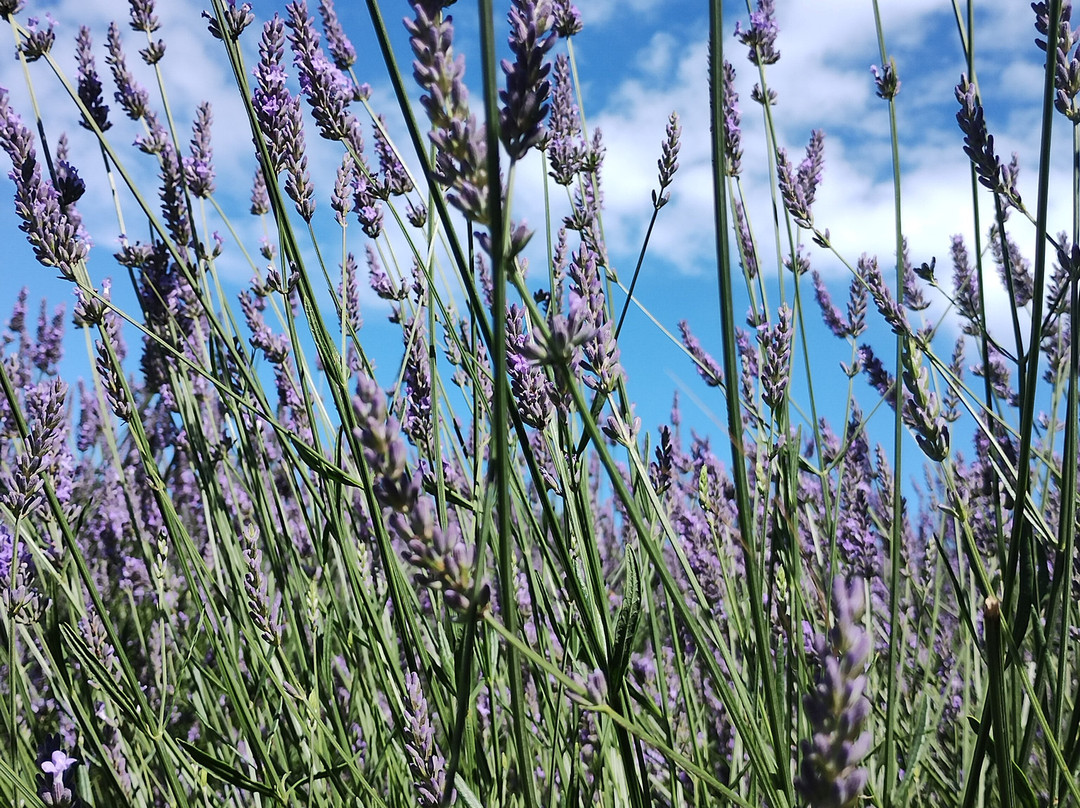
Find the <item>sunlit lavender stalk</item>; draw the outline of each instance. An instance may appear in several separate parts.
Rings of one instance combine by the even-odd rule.
[[[833,626],[827,635],[817,634],[812,644],[817,665],[815,688],[803,700],[813,735],[800,743],[802,758],[795,784],[801,796],[814,808],[851,808],[858,803],[868,778],[868,771],[860,765],[872,744],[872,735],[863,728],[872,706],[865,694],[867,679],[865,672],[872,646],[870,637],[859,622],[864,609],[864,589],[861,581],[855,580],[850,584],[838,576],[833,580],[832,595]]]

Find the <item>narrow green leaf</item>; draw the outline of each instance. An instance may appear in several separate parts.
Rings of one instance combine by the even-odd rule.
[[[295,435],[289,434],[290,441],[305,464],[322,476],[355,488],[362,488],[362,483],[335,465],[329,462],[314,449],[306,444]]]
[[[228,764],[207,752],[184,740],[178,738],[177,742],[191,757],[211,774],[221,780],[244,790],[254,792],[273,799],[278,800],[273,788],[261,782],[254,780],[235,770]]]
[[[640,569],[637,552],[632,545],[627,547],[623,601],[618,614],[608,672],[608,688],[613,691],[620,688],[628,666],[642,612]]]
[[[134,701],[128,696],[114,678],[113,674],[102,664],[85,639],[70,625],[65,623],[59,626],[65,641],[74,653],[78,660],[94,683],[108,696],[127,719],[145,731],[149,731],[144,718],[140,716]]]

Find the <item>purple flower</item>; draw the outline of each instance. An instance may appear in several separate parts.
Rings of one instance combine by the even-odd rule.
[[[134,413],[131,402],[125,389],[123,377],[118,361],[113,361],[104,340],[96,340],[95,344],[96,354],[95,366],[101,381],[106,400],[115,416],[125,422],[130,421]]]
[[[398,287],[382,267],[374,248],[369,244],[366,249],[367,262],[369,270],[369,284],[378,297],[387,300],[401,300],[407,295],[406,291]]]
[[[1066,0],[1062,4],[1056,41],[1055,108],[1075,124],[1080,122],[1080,106],[1077,102],[1077,96],[1080,92],[1080,60],[1069,56],[1080,37],[1080,29],[1072,30],[1070,23],[1072,12],[1072,4]],[[1048,3],[1038,2],[1030,4],[1037,16],[1035,26],[1038,32],[1048,37],[1050,28]],[[1048,43],[1046,39],[1036,38],[1036,44],[1042,51],[1047,51]]]
[[[867,304],[867,291],[865,285],[856,277],[852,277],[849,288],[849,299],[847,307],[847,314],[850,327],[850,333],[851,337],[857,337],[864,333],[866,328],[865,321],[865,316]]]
[[[392,144],[385,133],[385,118],[379,114],[378,123],[374,129],[375,150],[378,157],[381,177],[381,184],[386,190],[388,194],[397,196],[406,194],[413,190],[413,183]]]
[[[171,140],[163,129],[159,129],[161,146],[160,157],[161,168],[159,175],[161,182],[161,188],[159,192],[162,213],[171,237],[179,247],[187,247],[193,242],[193,227],[190,219],[188,202],[185,196],[184,179],[184,168]]]
[[[568,56],[560,53],[556,58],[547,153],[551,169],[549,174],[558,184],[569,185],[583,168],[588,145],[580,136],[581,128],[579,111],[574,98],[574,92]]]
[[[902,252],[903,292],[904,307],[916,311],[926,310],[930,304],[923,294],[918,282],[920,271],[915,270],[909,258],[907,237],[902,237]]]
[[[352,197],[355,190],[356,180],[356,167],[352,156],[348,151],[343,154],[342,161],[337,170],[335,184],[331,197],[331,207],[334,211],[336,220],[343,228],[347,223],[348,214],[352,209],[353,201]]]
[[[837,549],[848,570],[853,574],[866,579],[876,577],[880,571],[880,564],[878,548],[874,532],[868,496],[868,485],[865,481],[864,470],[847,459],[845,467],[845,480],[850,476],[857,479],[858,483],[851,486],[853,493],[849,496],[837,525]],[[849,476],[847,472],[848,468],[856,469]]]
[[[569,265],[568,273],[573,283],[573,291],[585,304],[588,311],[586,324],[593,332],[582,344],[585,361],[584,366],[594,375],[585,379],[586,385],[603,393],[613,390],[624,374],[619,361],[619,351],[614,338],[614,325],[608,319],[605,295],[597,255],[583,245]]]
[[[373,476],[375,496],[387,515],[387,525],[393,535],[408,547],[407,559],[418,571],[415,579],[423,586],[443,591],[446,604],[457,611],[467,611],[472,601],[474,588],[478,589],[481,606],[490,596],[488,585],[474,586],[472,575],[472,550],[466,546],[455,523],[439,524],[431,501],[421,489],[422,475],[418,472],[410,474],[407,469],[407,452],[398,421],[388,413],[385,397],[375,381],[360,372],[357,376],[357,392],[352,401],[357,425],[352,435],[363,448],[364,459]]]
[[[652,485],[658,495],[668,490],[674,481],[675,467],[675,456],[676,452],[672,442],[672,434],[670,426],[662,425],[659,429],[659,444],[654,451],[655,461],[649,464],[649,478]]]
[[[331,55],[337,68],[342,71],[347,71],[356,61],[357,55],[355,49],[342,28],[334,7],[333,0],[319,0],[319,11],[323,24],[323,28]]]
[[[41,767],[44,772],[55,777],[63,775],[71,766],[78,762],[77,759],[69,757],[64,751],[54,751],[49,760],[41,764]]]
[[[357,277],[358,270],[355,258],[351,252],[347,254],[345,264],[341,267],[343,278],[338,290],[344,311],[344,318],[350,329],[356,331],[362,327],[362,321],[360,313],[360,292]]]
[[[560,373],[577,365],[577,349],[596,335],[596,329],[591,323],[591,316],[587,302],[572,292],[568,315],[554,314],[549,317],[549,333],[545,335],[539,329],[534,329],[527,344],[522,347],[521,352],[527,358],[541,365],[550,366]],[[560,381],[566,381],[565,376],[560,376]]]
[[[506,88],[498,93],[503,106],[500,111],[500,136],[512,160],[518,160],[545,138],[547,133],[543,123],[549,110],[548,99],[551,87],[547,77],[552,66],[544,58],[559,37],[553,28],[552,10],[550,0],[516,0],[508,15],[510,27],[509,46],[516,59],[513,63],[503,59],[501,65],[506,77]]]
[[[885,368],[882,362],[875,354],[870,346],[864,344],[859,347],[859,364],[866,375],[869,383],[882,397],[891,406],[895,407],[896,395],[895,380]]]
[[[68,216],[77,229],[81,224],[81,217],[73,206],[85,194],[85,184],[79,175],[77,170],[68,160],[68,141],[66,133],[62,133],[56,142],[54,168],[55,186],[59,194],[61,208]]]
[[[421,201],[414,205],[409,199],[406,203],[406,215],[409,222],[412,226],[419,229],[424,227],[427,221],[428,212],[426,207]]]
[[[276,174],[283,170],[287,161],[295,163],[302,158],[304,150],[302,121],[299,100],[292,97],[286,87],[287,75],[282,65],[284,42],[284,22],[276,15],[264,24],[259,46],[260,58],[253,72],[257,85],[253,93],[253,107],[269,152],[273,171]]]
[[[858,578],[849,584],[839,575],[833,581],[832,608],[835,621],[828,635],[817,634],[812,643],[817,666],[814,690],[804,697],[804,704],[812,729],[812,736],[800,743],[802,757],[795,785],[802,798],[811,805],[850,808],[858,803],[867,782],[868,771],[860,765],[872,743],[871,733],[863,728],[872,707],[865,693],[867,679],[865,673],[871,649],[871,638],[859,622],[864,610],[864,586]]]
[[[159,29],[160,24],[154,13],[154,0],[129,0],[130,10],[130,25],[133,30],[142,31],[149,34]]]
[[[212,150],[210,138],[210,128],[213,118],[209,102],[203,102],[198,107],[195,121],[193,125],[193,136],[191,140],[191,156],[184,159],[184,175],[188,190],[197,198],[207,198],[215,189],[215,174],[212,162]]]
[[[759,271],[759,266],[756,248],[742,202],[735,198],[733,206],[736,222],[735,231],[739,246],[741,264],[746,277],[752,279],[756,277]]]
[[[436,808],[442,804],[442,796],[445,785],[445,759],[435,751],[435,729],[428,714],[428,708],[421,681],[416,673],[409,671],[405,676],[406,698],[404,706],[406,755],[417,791],[418,803],[422,808]]]
[[[353,200],[353,208],[365,234],[372,239],[377,238],[382,231],[383,223],[382,197],[384,189],[380,185],[377,179],[361,171],[358,175],[355,182]]]
[[[976,277],[962,236],[956,235],[952,238],[953,284],[953,301],[965,322],[964,332],[970,334],[977,333],[980,309],[980,300]]]
[[[930,390],[927,368],[923,364],[923,355],[913,338],[905,338],[902,342],[903,381],[908,394],[904,407],[904,419],[913,429],[918,445],[931,460],[940,462],[949,455],[949,429],[941,415],[941,407],[937,394]]]
[[[525,332],[524,310],[515,304],[508,309],[506,330],[508,371],[511,381],[511,389],[520,417],[524,423],[537,429],[544,429],[552,415],[556,396],[554,386],[542,370],[531,362],[524,351],[529,339]]]
[[[780,57],[780,52],[774,47],[779,30],[774,18],[775,13],[774,0],[758,0],[756,11],[750,13],[750,29],[743,30],[739,22],[736,22],[734,34],[742,44],[747,45],[749,49],[748,58],[754,65],[766,65],[776,63]]]
[[[35,573],[32,556],[26,546],[19,542],[6,524],[0,521],[0,603],[9,619],[24,625],[30,625],[38,620],[46,602],[42,597],[35,584]],[[0,474],[0,481],[10,491],[1,501],[10,508],[17,519],[24,509],[12,507],[12,499],[16,494],[6,474]],[[20,484],[19,477],[23,472],[15,468],[15,483]]]
[[[1001,194],[1005,203],[1019,205],[1021,200],[1015,186],[1015,170],[1005,170],[995,153],[993,135],[988,134],[982,104],[977,100],[975,87],[963,73],[955,90],[955,95],[962,108],[955,116],[964,135],[964,150],[974,165],[980,183],[992,191]]]
[[[287,76],[281,64],[284,44],[284,22],[276,15],[265,23],[259,47],[260,59],[254,71],[257,86],[253,93],[253,105],[262,135],[266,144],[274,174],[287,170],[286,191],[295,203],[297,211],[306,221],[310,221],[315,211],[314,190],[308,173],[300,100],[292,96],[286,87]]]
[[[552,11],[554,19],[554,27],[559,37],[568,38],[580,33],[583,29],[582,19],[579,10],[570,0],[552,0]]]
[[[107,37],[108,56],[105,61],[110,67],[115,84],[117,88],[114,97],[129,118],[136,121],[145,117],[149,109],[149,95],[146,89],[137,82],[127,67],[121,40],[119,28],[115,22],[110,24]]]
[[[55,376],[57,372],[56,366],[62,357],[65,307],[61,305],[56,306],[51,320],[46,317],[46,301],[42,300],[37,326],[37,335],[36,345],[31,347],[31,357],[34,366],[45,376]]]
[[[815,197],[816,189],[822,178],[824,133],[820,130],[813,130],[806,151],[806,156],[796,170],[791,164],[784,149],[777,149],[778,176],[780,189],[785,206],[797,224],[807,229],[813,229],[811,208]]]
[[[792,313],[786,304],[780,307],[777,321],[774,326],[762,325],[758,327],[758,340],[761,346],[762,360],[762,370],[761,379],[763,400],[775,412],[786,395],[790,374],[792,327]]]
[[[253,525],[242,530],[241,541],[246,569],[244,576],[244,584],[250,616],[256,628],[265,642],[275,647],[281,644],[281,633],[284,626],[277,624],[278,610],[276,605],[271,609],[267,594],[267,584],[262,568],[262,554],[258,545],[259,531]]]
[[[679,127],[679,115],[675,112],[671,112],[666,129],[666,136],[662,146],[662,156],[658,161],[660,193],[653,192],[653,203],[656,208],[662,207],[668,201],[670,194],[663,191],[672,184],[674,175],[678,168],[678,156],[680,145],[681,126]]]
[[[876,86],[876,93],[880,98],[888,100],[894,98],[899,92],[902,83],[899,79],[896,70],[895,60],[890,59],[889,64],[884,65],[880,72],[878,66],[871,66],[870,69],[874,77]]]
[[[250,199],[251,203],[250,212],[253,215],[263,215],[269,213],[271,208],[266,181],[261,166],[258,166],[255,172]]]
[[[1034,282],[1031,272],[1031,266],[1011,237],[999,229],[996,223],[991,226],[989,237],[989,245],[1004,286],[1012,291],[1016,307],[1024,307],[1030,302],[1034,294]]]
[[[403,327],[402,331],[406,338],[410,340],[404,366],[403,378],[406,388],[406,401],[403,422],[403,432],[426,456],[430,451],[433,438],[433,411],[431,366],[427,342],[415,325],[419,322],[423,322],[424,311],[421,307],[414,319]]]
[[[964,338],[961,336],[956,340],[949,368],[951,375],[948,381],[943,400],[943,418],[949,422],[954,422],[960,418],[960,395],[964,373],[963,369],[964,355]]]
[[[245,1],[240,7],[236,7],[236,0],[228,0],[228,5],[224,10],[224,16],[228,38],[234,42],[246,28],[254,22],[254,16],[251,3]],[[222,40],[223,38],[217,17],[209,12],[203,11],[201,16],[208,20],[207,30],[214,38]]]
[[[863,254],[858,261],[858,273],[874,300],[880,313],[892,329],[894,333],[902,335],[910,334],[912,330],[902,307],[894,300],[879,268],[876,258]]]
[[[91,51],[91,37],[89,28],[82,25],[76,39],[76,53],[78,61],[78,96],[89,113],[89,117],[103,133],[112,126],[108,118],[109,107],[104,103],[102,96],[103,88],[96,69],[95,60]],[[90,123],[85,119],[79,122],[85,128],[90,129]]]
[[[823,320],[832,333],[839,338],[846,338],[850,332],[850,326],[839,309],[832,303],[830,295],[820,274],[814,269],[812,276],[816,299],[822,311]]]
[[[55,30],[56,20],[52,15],[47,13],[45,17],[47,25],[41,28],[39,19],[35,17],[28,18],[26,26],[27,31],[25,40],[19,44],[19,50],[24,56],[27,62],[32,62],[36,61],[49,52],[55,41]]]
[[[727,160],[727,172],[729,176],[738,176],[740,172],[742,152],[741,145],[741,118],[738,104],[739,96],[735,89],[735,80],[736,74],[732,65],[725,60],[723,64],[723,95],[722,99],[724,132],[724,144]]]
[[[302,94],[306,97],[321,136],[329,140],[339,140],[351,143],[358,154],[362,151],[362,141],[359,136],[359,121],[346,109],[353,98],[352,82],[332,63],[328,60],[319,45],[319,36],[314,27],[314,19],[308,15],[306,0],[296,0],[288,5],[289,20],[286,24],[291,30],[289,39],[294,55],[294,62],[298,69]]]
[[[803,244],[797,244],[794,255],[788,255],[783,260],[783,264],[786,269],[797,276],[801,276],[810,271],[810,261]],[[815,243],[819,242],[815,236]]]
[[[723,373],[720,366],[712,356],[705,351],[700,342],[691,332],[687,321],[683,320],[678,323],[682,338],[682,343],[696,364],[698,372],[707,385],[714,387],[719,387],[723,385]]]
[[[64,777],[67,771],[78,761],[63,751],[57,750],[52,753],[49,759],[40,764],[42,771],[52,779],[41,790],[40,796],[45,804],[57,808],[68,808],[76,804],[74,796],[70,788],[66,787],[64,783]]]
[[[483,127],[469,112],[468,91],[464,83],[464,56],[454,53],[452,17],[441,14],[442,2],[415,0],[412,4],[416,19],[405,21],[415,59],[413,63],[415,80],[424,92],[420,100],[433,127],[429,136],[436,149],[434,172],[439,182],[451,189],[448,199],[468,218],[479,225],[488,222],[487,199],[486,138]]]
[[[46,266],[55,267],[69,280],[74,278],[75,267],[86,259],[89,251],[85,240],[76,222],[62,210],[60,194],[51,182],[42,178],[34,147],[33,136],[23,124],[19,115],[8,105],[8,92],[0,87],[0,146],[11,158],[12,170],[9,176],[15,184],[15,210],[22,222],[19,227],[26,235],[39,262]]]
[[[0,19],[6,19],[22,10],[24,4],[23,0],[0,0]]]
[[[760,368],[759,353],[757,349],[750,341],[748,333],[740,328],[736,328],[736,346],[741,360],[740,373],[740,392],[748,407],[752,407],[754,400],[755,381],[760,377]]]

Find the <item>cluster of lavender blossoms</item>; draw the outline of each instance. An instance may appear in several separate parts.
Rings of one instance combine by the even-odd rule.
[[[832,610],[834,622],[828,634],[815,634],[812,649],[818,670],[813,691],[805,697],[804,704],[813,732],[812,738],[801,741],[802,758],[796,785],[801,796],[815,808],[850,808],[859,803],[869,774],[861,764],[873,741],[872,734],[863,728],[872,708],[865,692],[867,685],[866,669],[872,648],[871,637],[860,623],[865,607],[865,590],[859,579],[849,582],[839,576],[832,581]]]
[[[465,64],[464,56],[453,51],[453,21],[451,16],[443,14],[444,0],[417,0],[411,4],[416,18],[405,21],[415,59],[413,63],[414,77],[424,93],[420,100],[433,127],[429,137],[436,150],[434,174],[439,182],[451,189],[448,197],[451,203],[476,224],[488,223],[487,196],[487,152],[485,128],[469,110],[469,94],[464,82]]]
[[[248,230],[227,218],[234,178],[208,101],[180,113],[136,72],[166,76],[168,19],[151,0],[128,0],[123,24],[136,32],[139,64],[129,65],[120,21],[108,25],[99,75],[89,26],[73,37],[78,100],[70,143],[45,105],[33,135],[0,88],[0,146],[10,159],[16,216],[37,261],[75,284],[75,306],[32,311],[24,288],[0,334],[0,802],[64,806],[241,805],[286,800],[328,808],[347,805],[694,806],[716,803],[849,807],[866,804],[994,802],[1010,782],[1026,804],[1079,804],[1080,721],[1068,685],[1075,681],[1080,563],[1077,541],[1078,354],[1072,345],[1080,252],[1075,233],[1047,236],[1046,267],[1026,259],[1004,210],[975,249],[951,239],[951,286],[897,234],[896,274],[870,254],[848,264],[815,221],[814,201],[824,176],[824,132],[814,129],[802,160],[789,158],[772,129],[785,109],[766,82],[780,59],[775,2],[760,0],[734,31],[761,83],[754,86],[778,165],[773,207],[791,241],[775,253],[755,241],[734,68],[710,42],[725,173],[717,182],[750,303],[743,323],[726,306],[741,294],[726,280],[720,329],[697,332],[683,319],[673,341],[698,371],[690,395],[731,406],[716,439],[675,401],[651,435],[636,408],[622,328],[630,301],[648,302],[614,270],[626,244],[604,239],[604,137],[586,123],[573,46],[583,20],[571,0],[507,0],[505,59],[481,65],[498,82],[484,121],[471,103],[448,0],[411,0],[405,25],[424,129],[405,111],[413,100],[394,75],[400,117],[358,75],[368,68],[331,1],[292,0],[239,45],[258,4],[213,0],[198,31],[248,87],[250,207],[262,246],[234,251],[210,221],[239,241]],[[132,293],[96,275],[79,208],[88,186],[69,158],[100,144],[118,215],[113,256]],[[1040,49],[1055,60],[1053,104],[1069,126],[1080,121],[1080,38],[1067,3],[1032,3]],[[1001,164],[973,80],[960,79],[958,123],[975,178],[1027,219],[1016,185],[1019,163]],[[564,205],[538,246],[525,223],[510,220],[522,184],[491,176],[495,147],[514,178],[537,156]],[[0,0],[32,91],[65,29],[47,15],[18,21],[23,2]],[[638,200],[653,221],[678,209],[683,120],[668,116],[651,195]],[[89,346],[88,381],[67,386],[59,372],[69,315]],[[1009,619],[1015,658],[1003,663],[984,644],[986,617]],[[866,87],[891,102],[901,89],[897,63],[884,52]],[[851,270],[842,302],[831,288],[806,233]],[[987,279],[1008,291],[1015,345],[985,309]],[[157,196],[136,189],[128,158],[145,162]],[[505,254],[492,256],[494,221],[505,222]],[[813,342],[815,314],[839,342]],[[654,270],[650,224],[639,270]],[[230,286],[241,252],[252,280]],[[509,426],[491,410],[508,388]],[[721,277],[737,264],[734,250],[720,257]],[[395,45],[373,14],[380,47]],[[875,442],[896,427],[893,449]],[[881,721],[870,699],[887,697]]]
[[[89,249],[87,238],[80,228],[73,209],[74,199],[63,200],[60,192],[51,180],[43,176],[34,143],[34,137],[23,123],[21,117],[10,107],[8,90],[0,87],[0,146],[7,154],[13,167],[8,176],[15,185],[15,210],[22,223],[19,228],[25,233],[38,261],[48,267],[55,267],[67,280],[74,280],[78,266],[87,259]],[[80,188],[79,184],[74,182],[74,169],[68,165],[67,171],[72,178],[67,184],[70,188]]]

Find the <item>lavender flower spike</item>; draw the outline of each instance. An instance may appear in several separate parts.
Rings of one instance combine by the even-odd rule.
[[[11,16],[19,12],[24,6],[23,0],[0,0],[0,19],[7,19]]]
[[[870,69],[874,77],[876,86],[876,93],[881,99],[889,100],[895,97],[899,92],[902,83],[898,77],[896,70],[895,60],[890,59],[890,63],[883,65],[879,73],[879,68],[872,65]]]
[[[75,798],[70,788],[64,786],[64,775],[78,761],[65,752],[58,750],[53,752],[50,758],[41,764],[42,772],[52,777],[50,787],[44,790],[41,795],[42,801],[47,805],[62,808],[75,805]]]
[[[547,147],[547,155],[551,167],[550,174],[556,183],[569,186],[583,169],[588,146],[581,137],[580,113],[574,99],[574,92],[568,56],[560,53],[556,58],[552,96],[550,124],[550,136]]]
[[[658,162],[660,193],[653,191],[653,204],[658,209],[667,203],[670,197],[670,192],[665,192],[666,188],[672,184],[674,175],[679,166],[678,159],[680,144],[681,129],[677,112],[672,111],[666,129],[666,136],[662,146],[662,155]]]
[[[210,136],[210,128],[213,118],[209,102],[204,102],[198,106],[191,142],[191,157],[183,159],[183,172],[188,189],[196,198],[207,198],[215,189],[215,173],[212,163],[212,150]]]
[[[405,26],[410,35],[410,44],[416,58],[413,63],[415,79],[424,92],[420,101],[428,115],[433,131],[428,135],[436,149],[435,174],[440,183],[453,189],[448,196],[451,203],[476,224],[486,224],[488,220],[487,202],[486,143],[484,128],[469,112],[467,87],[464,82],[464,57],[453,52],[453,27],[451,17],[442,14],[442,0],[413,0],[414,20],[405,19]]]
[[[117,89],[114,97],[129,118],[138,121],[147,115],[150,103],[149,92],[137,82],[127,66],[126,59],[122,46],[119,28],[115,22],[110,24],[107,37],[108,56],[105,61],[110,67]]]
[[[309,16],[306,1],[297,0],[288,5],[289,20],[286,24],[291,30],[289,37],[299,75],[301,89],[310,106],[321,136],[329,140],[339,140],[352,143],[358,155],[362,150],[362,141],[359,134],[359,123],[353,114],[348,111],[348,105],[353,99],[353,83],[328,59],[319,45],[319,34],[315,31],[313,18]]]
[[[1015,186],[1015,173],[1004,168],[995,153],[993,135],[988,134],[982,104],[977,100],[975,87],[963,73],[954,93],[961,107],[956,116],[959,125],[964,134],[964,150],[975,166],[980,183],[994,192],[1002,194],[1009,203],[1019,205],[1021,200]]]
[[[748,60],[758,66],[776,63],[780,57],[780,52],[774,48],[779,29],[775,21],[775,13],[774,0],[758,0],[756,11],[750,14],[750,29],[743,30],[737,21],[734,33],[741,43],[749,47]]]
[[[514,62],[502,61],[502,68],[506,76],[506,89],[499,92],[503,106],[500,113],[500,134],[511,159],[519,160],[534,146],[543,141],[547,133],[543,123],[550,108],[547,102],[551,89],[547,76],[552,66],[543,59],[558,38],[553,28],[552,10],[550,0],[516,0],[508,15],[510,26],[509,45],[516,58]]]
[[[224,18],[226,23],[227,33],[230,40],[235,41],[246,28],[254,22],[255,18],[252,12],[252,5],[248,2],[243,3],[240,7],[236,7],[236,0],[228,0],[228,5],[224,10]],[[208,20],[207,28],[210,34],[216,39],[222,40],[223,36],[216,16],[204,10],[202,17]]]
[[[761,325],[758,329],[758,338],[762,351],[762,368],[761,379],[763,400],[775,412],[786,395],[790,373],[792,330],[792,313],[786,304],[780,307],[776,326]]]
[[[27,37],[19,46],[19,50],[28,62],[35,62],[50,51],[55,41],[55,30],[56,20],[52,15],[47,13],[45,17],[46,26],[42,27],[38,18],[32,17],[27,20]]]
[[[336,66],[339,70],[346,71],[356,62],[357,56],[354,46],[345,34],[335,10],[333,0],[320,0],[319,9],[328,46]]]
[[[786,208],[798,225],[807,229],[813,229],[813,220],[811,209],[816,193],[816,189],[822,178],[823,162],[823,146],[824,134],[819,130],[814,130],[806,150],[806,156],[796,170],[791,164],[784,149],[777,149],[778,177],[782,197]]]
[[[69,280],[74,279],[76,266],[85,260],[89,249],[73,219],[62,211],[60,195],[52,183],[41,176],[41,169],[36,157],[32,135],[16,112],[9,107],[7,90],[0,87],[0,146],[11,158],[13,168],[10,176],[15,184],[15,203],[16,213],[22,221],[20,228],[26,235],[39,262],[46,266],[55,267]]]
[[[718,362],[709,354],[705,350],[695,335],[691,332],[687,321],[683,320],[678,323],[684,346],[696,363],[698,371],[704,381],[711,387],[719,387],[723,385],[723,373]]]
[[[102,96],[102,86],[91,49],[91,37],[89,28],[82,25],[76,39],[76,53],[78,61],[78,95],[94,124],[103,132],[111,127],[108,117],[109,108],[104,102]],[[84,119],[79,124],[89,130],[90,124]]]
[[[435,752],[435,730],[430,721],[427,704],[419,676],[412,671],[405,675],[406,694],[407,698],[405,706],[406,720],[405,728],[406,754],[417,792],[418,804],[421,808],[435,808],[440,805],[445,785],[445,760]]]
[[[865,671],[871,649],[871,638],[859,623],[863,610],[863,584],[857,579],[849,584],[839,575],[833,581],[832,605],[835,622],[828,635],[819,634],[814,638],[813,651],[819,666],[814,690],[804,698],[804,705],[813,730],[812,737],[801,742],[802,759],[795,785],[803,800],[816,808],[851,808],[857,804],[866,784],[869,772],[860,765],[872,742],[872,735],[863,728],[872,707],[864,692],[867,682]]]
[[[740,174],[742,153],[741,142],[741,114],[738,106],[739,96],[735,89],[735,81],[736,75],[733,66],[725,60],[723,64],[723,96],[722,103],[724,119],[724,130],[725,134],[724,143],[727,159],[727,171],[729,176],[736,176]]]
[[[560,37],[569,38],[579,33],[584,29],[579,9],[568,0],[553,0],[552,4],[555,23],[555,29]]]

